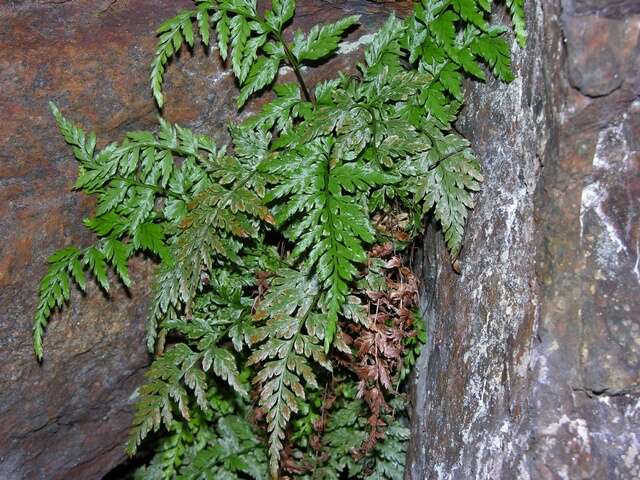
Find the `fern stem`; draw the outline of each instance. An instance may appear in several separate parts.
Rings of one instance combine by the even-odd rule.
[[[272,28],[265,19],[265,18],[257,14],[252,15],[240,10],[233,8],[228,8],[228,10],[239,15],[243,15],[261,24],[263,28],[274,36],[276,40],[282,44],[285,55],[289,64],[293,70],[303,92],[304,98],[315,106],[316,106],[316,100],[312,93],[308,89],[301,72],[300,65],[283,38],[281,32]]]
[[[194,156],[193,152],[179,147],[168,142],[156,141],[152,142],[137,142],[133,144],[124,145],[122,148],[125,152],[133,149],[144,148],[155,148],[161,150],[168,150],[179,155],[180,156],[185,158]],[[206,151],[210,153],[214,153],[209,149],[199,146],[199,149]],[[195,158],[199,158],[196,155]]]
[[[299,84],[300,84],[305,99],[311,103],[316,107],[316,100],[314,96],[307,87],[307,86],[302,75],[299,63],[291,51],[282,37],[280,33],[274,32],[278,41],[283,45],[283,48],[288,61],[294,72]]]
[[[137,181],[124,177],[113,177],[112,180],[116,180],[121,181],[133,186],[150,189],[162,195],[168,196],[179,200],[183,200],[183,197],[168,190],[160,188],[155,185],[145,183]]]

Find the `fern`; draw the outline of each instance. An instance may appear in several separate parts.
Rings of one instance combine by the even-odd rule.
[[[181,470],[180,477],[187,480],[196,479],[216,480],[222,478],[244,478],[245,474],[249,478],[256,480],[266,480],[268,476],[266,466],[266,452],[262,449],[259,438],[255,433],[251,424],[239,416],[226,416],[218,419],[216,432],[219,436],[210,446],[199,451],[194,457],[189,467]]]
[[[197,7],[193,10],[182,11],[174,17],[166,21],[157,28],[159,39],[154,57],[150,76],[152,92],[159,107],[164,106],[164,96],[162,92],[162,88],[166,66],[170,58],[179,52],[185,42],[192,49],[194,45],[194,33],[193,22],[195,18],[203,46],[209,46],[210,32],[210,12],[214,6],[214,2],[206,0],[197,2]]]
[[[157,357],[146,374],[148,381],[139,392],[141,398],[137,405],[134,427],[127,449],[130,454],[134,453],[141,441],[149,432],[158,430],[162,424],[169,429],[174,419],[174,409],[186,420],[190,420],[189,400],[191,391],[199,409],[206,413],[209,409],[206,401],[209,379],[212,373],[220,380],[225,381],[238,395],[247,396],[247,390],[241,379],[235,356],[226,349],[221,347],[219,341],[229,332],[228,321],[213,322],[198,318],[191,323],[180,321],[167,322],[167,326],[184,335],[194,345],[194,349],[185,343],[176,343],[161,356]]]
[[[56,308],[61,308],[70,298],[70,274],[83,291],[86,287],[84,268],[81,262],[80,251],[74,247],[68,247],[52,255],[49,259],[49,267],[46,275],[42,278],[39,288],[39,295],[40,299],[37,307],[33,329],[33,341],[35,354],[40,361],[43,356],[43,335],[50,316]]]
[[[301,378],[307,387],[318,388],[317,377],[306,358],[312,358],[326,369],[332,370],[316,337],[304,331],[307,322],[316,307],[318,296],[318,283],[305,272],[287,269],[278,271],[275,280],[271,282],[271,288],[260,307],[268,318],[266,325],[257,330],[254,338],[260,345],[249,358],[249,364],[263,364],[253,382],[261,385],[260,406],[266,410],[269,436],[270,470],[273,477],[277,477],[280,454],[282,450],[286,427],[292,414],[297,412],[297,398],[305,399],[305,390]],[[267,342],[260,342],[267,337]]]
[[[268,464],[266,452],[262,446],[257,430],[245,417],[250,406],[241,399],[235,398],[222,386],[213,382],[207,394],[207,410],[202,412],[197,405],[192,407],[190,421],[176,419],[171,422],[167,435],[158,442],[153,457],[148,464],[138,469],[134,478],[147,480],[180,478],[186,480],[193,480],[227,478],[238,478],[237,474],[245,474],[254,479],[259,480],[268,478]]]
[[[194,48],[197,38],[207,48],[216,48],[237,79],[237,108],[271,88],[276,95],[230,130],[231,144],[219,148],[211,138],[161,119],[156,132],[129,132],[122,141],[96,149],[97,137],[65,118],[55,105],[50,106],[62,135],[78,161],[79,172],[75,187],[96,198],[96,213],[83,221],[96,240],[84,248],[68,247],[52,255],[40,286],[33,333],[35,355],[42,360],[44,331],[52,314],[69,302],[73,284],[85,291],[88,272],[106,294],[113,288],[113,278],[126,287],[132,286],[127,261],[141,253],[158,264],[147,326],[147,346],[156,355],[141,387],[128,451],[132,456],[151,432],[162,432],[154,445],[154,457],[135,474],[144,479],[294,478],[299,479],[402,478],[408,433],[403,386],[427,337],[418,313],[418,282],[401,255],[422,230],[425,216],[440,224],[452,260],[461,253],[465,224],[483,179],[480,164],[468,142],[452,128],[464,102],[464,78],[484,79],[489,71],[505,83],[513,79],[506,28],[490,24],[491,0],[420,0],[408,18],[389,17],[365,50],[355,72],[311,86],[305,82],[305,71],[338,53],[342,38],[358,26],[358,15],[290,34],[287,30],[295,15],[294,0],[274,0],[267,10],[258,9],[255,0],[196,0],[194,6],[160,25],[151,71],[151,89],[159,108],[164,104],[163,83],[168,63],[183,47]],[[525,45],[523,0],[504,0],[512,15],[517,42]],[[278,83],[281,67],[293,69],[297,83]]]
[[[511,13],[513,21],[513,25],[517,41],[521,48],[525,48],[527,35],[526,33],[525,4],[525,0],[506,0],[506,3]]]
[[[433,143],[432,148],[415,167],[415,198],[423,201],[423,213],[434,210],[434,217],[441,223],[446,242],[453,256],[457,256],[462,245],[465,224],[469,209],[473,207],[473,200],[472,193],[480,189],[480,183],[483,179],[478,162],[465,139],[455,134],[449,134],[445,136],[438,135],[432,138]]]
[[[168,428],[173,420],[173,403],[175,403],[184,418],[189,419],[189,397],[187,392],[186,383],[190,384],[194,389],[194,393],[202,409],[206,409],[204,398],[206,388],[204,384],[205,380],[200,371],[194,368],[198,356],[185,344],[179,344],[169,350],[161,357],[155,360],[146,375],[148,383],[144,385],[140,391],[141,399],[138,404],[134,424],[134,428],[127,449],[130,454],[134,453],[141,441],[149,432],[157,430],[163,422]]]
[[[300,144],[296,153],[290,152],[265,166],[271,172],[281,173],[280,185],[272,195],[274,201],[278,200],[278,208],[273,208],[279,225],[291,225],[283,230],[287,237],[298,242],[291,254],[293,258],[299,258],[302,254],[309,252],[305,260],[307,267],[315,269],[324,292],[327,320],[325,346],[327,351],[335,332],[338,316],[349,290],[348,285],[358,270],[353,263],[363,263],[367,258],[362,242],[373,243],[375,236],[362,200],[371,185],[383,182],[384,176],[373,171],[360,170],[347,164],[333,167],[330,159],[333,143],[330,139],[317,139],[312,143]],[[304,216],[304,221],[296,221],[298,216]]]
[[[340,41],[345,32],[357,24],[360,18],[357,14],[342,19],[335,23],[321,26],[315,25],[306,36],[300,31],[297,32],[293,41],[292,53],[299,62],[320,60],[336,52],[339,46]]]

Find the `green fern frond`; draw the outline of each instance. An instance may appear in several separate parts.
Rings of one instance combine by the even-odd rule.
[[[291,50],[299,62],[314,61],[322,59],[337,52],[341,39],[347,31],[359,22],[360,15],[352,15],[341,19],[333,24],[316,25],[305,35],[300,31],[296,32]]]
[[[39,289],[39,302],[37,307],[33,329],[33,344],[35,353],[38,359],[42,361],[43,353],[43,341],[44,331],[51,315],[56,308],[61,308],[70,298],[70,280],[71,276],[83,291],[86,287],[84,268],[81,258],[83,252],[74,247],[69,247],[55,253],[48,258],[49,266],[47,273],[40,282]]]
[[[137,404],[134,419],[134,426],[127,447],[128,455],[133,455],[142,441],[150,432],[158,430],[163,423],[169,429],[174,416],[174,405],[184,419],[189,419],[189,397],[187,386],[193,392],[200,408],[204,411],[208,411],[208,405],[205,398],[207,385],[204,373],[198,366],[199,355],[193,351],[185,344],[179,343],[169,349],[161,356],[156,358],[146,374],[147,383],[139,389],[140,399]]]
[[[405,477],[405,460],[410,433],[411,432],[397,420],[386,428],[384,438],[377,444],[372,456],[372,473],[368,478],[379,480],[403,480]]]
[[[187,480],[213,480],[224,479],[249,478],[256,480],[268,480],[267,455],[252,427],[246,419],[236,415],[229,415],[221,418],[217,421],[214,436],[206,447],[199,450],[186,468],[181,469],[179,478]]]
[[[284,232],[298,243],[292,251],[292,258],[298,258],[308,251],[307,264],[316,271],[322,288],[326,295],[327,326],[325,340],[326,349],[331,344],[336,327],[339,313],[349,291],[348,283],[352,280],[357,272],[357,265],[367,260],[363,243],[372,243],[375,237],[364,203],[349,193],[356,193],[354,180],[344,177],[351,167],[347,165],[332,167],[330,160],[331,146],[329,142],[320,140],[300,147],[299,155],[281,176],[281,185],[272,195],[279,203],[275,211],[278,225],[291,225]],[[362,187],[368,187],[383,177],[370,172],[355,180]],[[304,212],[304,220],[296,221],[297,217]]]
[[[55,103],[49,102],[50,109],[56,121],[58,128],[66,142],[71,146],[75,156],[81,165],[90,163],[93,159],[96,143],[96,137],[94,133],[86,134],[81,128],[70,121],[63,116]]]
[[[125,286],[130,287],[131,285],[131,281],[128,270],[128,261],[131,255],[132,251],[131,245],[126,244],[115,238],[107,238],[103,244],[102,249],[105,259],[109,262],[120,279]]]
[[[197,8],[193,10],[182,11],[172,18],[166,21],[158,27],[157,32],[159,38],[151,67],[150,81],[153,94],[158,106],[162,108],[164,104],[164,97],[162,90],[166,66],[170,58],[179,52],[185,42],[191,49],[194,45],[193,19],[196,18],[196,24],[200,32],[200,36],[204,45],[208,47],[210,34],[209,27],[209,15],[214,6],[214,1],[203,1],[198,3]]]
[[[526,45],[527,34],[526,29],[526,18],[524,6],[525,4],[525,0],[506,0],[507,7],[508,7],[511,14],[517,41],[520,47],[524,48]]]
[[[505,82],[513,81],[514,77],[511,67],[511,62],[510,49],[508,43],[500,36],[504,33],[504,29],[498,29],[494,28],[489,30],[489,33],[479,35],[470,43],[470,47],[475,55],[483,59],[492,70],[496,77]]]
[[[249,365],[258,364],[263,365],[252,382],[260,385],[260,406],[265,410],[268,425],[270,466],[272,477],[277,477],[280,456],[282,452],[286,428],[292,414],[298,411],[297,399],[306,397],[302,382],[309,387],[318,387],[317,377],[307,360],[310,356],[327,369],[331,368],[324,355],[318,339],[304,331],[305,324],[311,311],[316,308],[319,296],[317,281],[307,273],[287,269],[279,271],[271,283],[269,292],[260,307],[268,317],[267,324],[256,331],[255,340],[259,345],[249,358]]]
[[[295,13],[295,0],[274,0],[272,3],[272,8],[265,13],[265,19],[269,26],[275,31],[282,31],[283,27],[292,19]]]
[[[251,67],[247,75],[246,81],[241,90],[237,102],[238,107],[242,107],[253,93],[260,91],[273,82],[277,75],[281,60],[281,58],[275,57],[260,57]]]
[[[402,367],[399,373],[399,381],[402,382],[410,374],[422,350],[422,348],[427,341],[427,329],[424,320],[418,311],[414,311],[412,317],[412,322],[415,333],[415,335],[406,338],[404,342],[405,351],[403,356]]]
[[[465,223],[483,179],[479,161],[454,126],[464,102],[464,78],[484,79],[488,72],[506,83],[514,78],[505,27],[491,25],[492,0],[421,0],[404,21],[391,15],[366,48],[355,72],[307,86],[307,70],[340,52],[339,45],[359,21],[357,15],[289,34],[296,7],[294,0],[274,0],[264,9],[254,0],[195,0],[195,6],[160,25],[150,79],[156,104],[164,105],[162,87],[168,62],[184,47],[193,48],[198,37],[206,48],[214,43],[234,74],[238,90],[238,110],[254,97],[272,89],[276,97],[264,96],[261,109],[230,129],[230,146],[218,148],[213,139],[160,118],[157,131],[132,131],[121,141],[96,150],[96,136],[65,118],[53,103],[51,109],[59,129],[80,165],[75,187],[96,198],[96,212],[83,223],[97,237],[93,244],[80,250],[71,246],[49,257],[49,269],[41,281],[33,333],[34,351],[41,360],[43,335],[51,315],[69,300],[74,283],[84,291],[88,272],[107,293],[113,278],[130,287],[129,258],[140,253],[158,263],[147,325],[147,346],[156,354],[140,394],[128,450],[132,455],[149,433],[165,428],[165,434],[155,444],[153,457],[134,477],[147,480],[286,477],[299,480],[362,478],[399,480],[403,475],[408,433],[403,384],[426,339],[424,325],[415,311],[417,287],[416,277],[398,258],[422,231],[425,215],[440,223],[452,260],[461,252]],[[519,45],[524,46],[524,0],[505,0]],[[291,68],[297,82],[281,84],[277,80],[283,66]]]
[[[483,180],[479,163],[473,154],[466,140],[454,134],[450,134],[436,141],[433,148],[429,153],[427,163],[422,164],[426,168],[426,172],[420,179],[417,194],[418,199],[422,199],[424,214],[434,208],[435,219],[439,221],[442,226],[446,242],[453,258],[457,256],[461,248],[464,229],[469,209],[473,208],[474,202],[472,194],[480,189],[480,184]]]
[[[294,84],[276,85],[274,88],[277,98],[265,105],[259,113],[254,115],[248,119],[243,124],[247,131],[259,128],[265,131],[270,131],[275,127],[275,132],[285,132],[293,127],[293,120],[298,117],[296,109],[302,103],[300,87]],[[236,146],[239,142],[234,138]]]
[[[452,5],[455,12],[465,21],[483,31],[488,30],[488,24],[484,17],[485,13],[477,0],[452,0]]]
[[[266,34],[252,39],[254,41],[249,45],[252,30],[250,26],[249,19],[243,15],[235,15],[230,22],[231,36],[231,46],[232,50],[231,57],[231,63],[234,74],[241,84],[245,80],[259,47],[266,42]],[[255,6],[249,10],[249,15],[255,14]]]
[[[380,30],[376,33],[374,38],[363,54],[367,66],[371,74],[377,73],[382,66],[386,66],[390,71],[397,71],[400,69],[401,43],[402,36],[405,30],[405,25],[392,13],[389,18]]]

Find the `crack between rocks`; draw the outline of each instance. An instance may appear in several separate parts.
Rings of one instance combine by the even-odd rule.
[[[583,393],[591,399],[602,398],[610,398],[627,396],[636,395],[640,394],[640,384],[636,384],[629,387],[618,390],[613,390],[609,388],[599,389],[598,390],[585,388],[586,387],[572,387],[572,392],[579,392]]]
[[[624,81],[622,82],[611,90],[605,93],[599,94],[591,94],[586,92],[577,85],[571,81],[571,76],[567,75],[569,82],[570,87],[574,90],[578,92],[583,96],[588,99],[594,100],[597,99],[602,99],[609,96],[622,89],[625,85]]]

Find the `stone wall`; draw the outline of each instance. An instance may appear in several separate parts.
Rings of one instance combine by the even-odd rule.
[[[421,262],[425,278],[433,279],[424,292],[424,309],[432,337],[420,361],[414,390],[415,404],[409,479],[571,479],[638,478],[640,474],[640,271],[640,144],[640,2],[628,1],[573,1],[528,3],[529,43],[524,53],[514,46],[518,79],[510,85],[474,85],[469,92],[467,110],[459,125],[483,159],[487,181],[469,223],[459,276],[449,268],[443,244],[432,234],[426,237]]]

